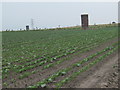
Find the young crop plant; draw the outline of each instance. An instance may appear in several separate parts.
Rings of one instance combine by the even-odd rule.
[[[72,67],[78,68],[80,68],[84,66],[83,64],[89,63],[95,57],[97,57],[103,53],[107,52],[114,49],[114,48],[117,44],[108,48],[106,48],[102,53],[101,51],[83,59],[83,60],[78,61],[77,63],[73,63],[71,61],[76,57],[79,57],[79,55],[83,55],[85,53],[90,52],[96,48],[108,42],[114,41],[118,36],[117,27],[113,26],[114,27],[107,27],[109,26],[103,28],[100,26],[99,28],[95,27],[96,30],[82,30],[78,27],[70,28],[62,28],[59,30],[48,30],[28,31],[30,32],[24,31],[2,32],[3,41],[2,44],[2,78],[4,83],[8,83],[3,87],[9,87],[13,88],[18,87],[18,88],[31,86],[32,88],[39,87],[47,87],[48,83],[50,84],[53,83],[56,78],[67,76],[69,72],[74,68]],[[42,72],[43,72],[45,73],[45,74],[44,74],[47,78],[43,78],[37,85],[33,85],[33,87],[31,82],[35,80],[34,79],[38,78],[39,80],[43,74]],[[63,63],[66,62],[71,62],[73,66],[70,65],[69,67],[59,70],[59,66],[64,65]],[[46,72],[43,71],[46,71],[51,69],[53,68],[53,74],[47,77]],[[11,83],[13,78],[15,78],[16,83]],[[28,80],[29,83],[26,83],[26,80]],[[37,84],[37,81],[33,82]],[[31,78],[32,74],[34,77]],[[42,80],[43,81],[45,82],[43,84]],[[58,67],[58,68],[54,68],[54,67]],[[90,29],[92,29],[91,26]],[[21,85],[18,84],[21,83]],[[103,58],[105,57],[100,57]],[[66,82],[67,78],[65,81]]]
[[[95,60],[90,63],[86,66],[83,67],[80,71],[73,73],[73,74],[69,79],[68,77],[63,80],[59,83],[57,83],[58,88],[59,87],[68,81],[74,78],[78,75],[79,75],[79,73],[83,72],[90,68],[91,66],[95,64],[99,61],[103,59],[108,55],[110,54],[115,50],[117,49],[115,48],[110,49],[111,47],[112,46],[108,47],[107,47],[101,51],[97,52],[94,54],[93,54],[86,58],[74,64],[70,67],[63,69],[55,73],[49,77],[43,80],[44,81],[37,82],[39,83],[43,83],[47,85],[48,84],[53,82],[56,78],[60,76],[64,76],[66,74],[75,67],[78,67],[82,64],[88,61],[89,60],[90,60],[96,56],[101,54],[107,51],[107,54],[101,55],[103,56],[97,57],[99,58]],[[35,85],[34,86],[34,87],[38,87],[38,84],[37,84]]]
[[[74,72],[70,77],[66,77],[66,78],[57,83],[56,82],[56,87],[59,88],[65,84],[66,83],[72,80],[78,76],[78,75],[87,70],[97,63],[104,59],[106,57],[111,54],[116,50],[117,50],[118,47],[116,47],[112,49],[105,54],[99,57],[95,60],[91,62],[87,65],[85,66],[77,72]],[[110,49],[112,47],[110,47],[105,49],[102,51],[106,51],[106,49]]]

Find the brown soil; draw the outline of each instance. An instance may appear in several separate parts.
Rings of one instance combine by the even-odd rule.
[[[82,64],[78,67],[75,67],[71,69],[68,73],[65,74],[67,75],[60,76],[55,79],[53,83],[48,84],[48,85],[46,86],[52,88],[50,87],[55,88],[56,88],[55,84],[57,83],[55,82],[58,82],[64,79],[65,78],[66,78],[72,75],[73,73],[78,71],[83,67],[87,65],[91,62],[95,60],[99,57],[103,55],[109,51],[105,51],[107,52],[103,52],[102,54],[98,55],[86,62]]]
[[[18,76],[24,74],[26,71],[24,71],[20,73],[15,73],[14,71],[10,71],[9,75],[10,76],[4,79],[5,83],[7,81],[9,83],[11,82],[9,81],[13,78],[16,80],[18,80]],[[36,67],[32,69],[26,70],[28,71],[26,72],[39,71],[43,69],[43,66],[47,65],[52,62],[48,62],[44,64],[44,65]],[[63,56],[60,58],[53,61],[52,63],[56,63],[55,62],[60,60],[65,57],[68,57],[73,54],[69,54],[68,56]],[[90,45],[90,47],[94,47],[92,48],[96,47],[92,45],[93,46]],[[36,58],[35,60],[31,60],[33,61],[37,60]],[[85,49],[84,47],[83,49]],[[80,50],[82,50],[81,48]],[[40,58],[39,57],[39,59],[40,59]],[[25,63],[25,62],[24,61],[24,63]],[[17,65],[17,64],[16,63],[16,65]],[[19,64],[18,63],[18,65],[19,65]],[[21,65],[22,65],[22,64],[21,63]],[[27,66],[26,65],[26,67],[27,67]]]
[[[117,66],[116,69],[112,67],[115,65],[117,65],[118,60],[118,56],[116,51],[115,53],[114,53],[110,56],[106,58],[102,61],[99,63],[98,63],[94,66],[85,72],[81,74],[75,79],[71,82],[68,83],[63,86],[64,88],[68,87],[66,88],[106,88],[104,87],[109,88],[118,88],[118,75]]]
[[[117,42],[117,39],[114,39],[114,40],[107,42],[101,45],[100,46],[93,49],[87,52],[79,54],[80,55],[73,56],[75,57],[70,59],[72,60],[67,60],[62,63],[49,68],[41,71],[35,74],[33,74],[27,78],[25,78],[21,80],[19,80],[14,83],[9,83],[9,86],[8,87],[12,88],[16,87],[18,88],[22,88],[32,85],[36,84],[38,81],[41,81],[46,78],[53,74],[53,73],[58,71],[59,70],[63,69],[70,66],[71,65],[79,61],[80,60],[81,60],[87,57],[92,54],[97,52],[100,51],[113,43]],[[93,71],[89,70],[88,72],[83,73],[83,75],[81,75],[81,76],[68,84],[67,84],[63,87],[75,87],[75,88],[80,86],[81,81],[82,80],[78,78],[81,78],[84,80],[89,75],[92,76],[92,74],[90,75],[90,73],[93,73],[93,72],[98,70],[96,69],[101,67],[99,66],[105,62],[101,62],[97,65],[95,66],[98,68],[93,68]],[[76,82],[77,79],[77,84]],[[37,69],[39,69],[38,67]]]
[[[110,60],[114,60],[112,63],[112,61],[107,64],[106,66],[108,66],[107,69],[109,66],[109,69],[106,74],[105,74],[101,80],[100,79],[98,83],[97,81],[97,84],[92,87],[99,88],[118,88],[118,57],[117,56],[112,59]],[[110,67],[110,65],[111,65],[111,66]]]

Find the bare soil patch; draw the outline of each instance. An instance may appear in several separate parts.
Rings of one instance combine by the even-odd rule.
[[[110,56],[106,58],[102,61],[99,63],[98,63],[94,66],[85,72],[81,74],[75,79],[72,82],[68,83],[62,87],[75,88],[106,88],[104,87],[109,88],[118,88],[118,75],[117,66],[116,69],[113,68],[115,64],[116,66],[118,61],[118,55],[116,51],[115,53],[114,53]]]

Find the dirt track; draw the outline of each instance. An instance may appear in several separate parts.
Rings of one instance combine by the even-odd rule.
[[[73,87],[78,88],[105,88],[110,87],[108,88],[112,87],[110,88],[115,88],[119,87],[117,86],[118,84],[118,80],[117,82],[118,78],[117,69],[112,67],[115,65],[117,65],[118,59],[118,54],[117,56],[115,52],[112,56],[114,57],[109,57],[106,59],[104,60],[108,61],[104,63],[104,61],[99,68],[95,70],[92,74],[85,78],[82,82],[78,83]],[[113,80],[110,79],[113,78]],[[113,74],[114,76],[111,75]]]

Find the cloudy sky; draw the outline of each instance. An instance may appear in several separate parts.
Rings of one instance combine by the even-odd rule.
[[[118,22],[118,3],[116,2],[3,2],[2,5],[2,30],[11,29],[16,30],[22,28],[20,29],[25,29],[25,27],[27,24],[31,26],[31,19],[33,19],[34,27],[43,28],[49,28],[58,27],[59,24],[62,27],[66,26],[70,26],[81,25],[81,20],[80,15],[83,13],[88,13],[89,15],[89,22],[91,25],[95,23],[98,24],[105,24],[109,23],[113,21]]]

